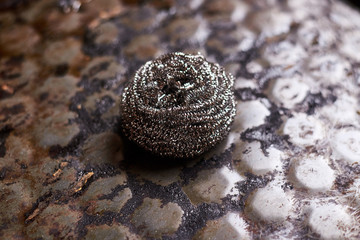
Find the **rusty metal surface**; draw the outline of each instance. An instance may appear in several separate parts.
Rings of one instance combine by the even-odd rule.
[[[360,64],[360,14],[339,1],[278,0],[255,1],[211,0],[180,1],[174,0],[132,1],[123,0],[61,1],[38,0],[34,1],[2,1],[0,15],[0,239],[318,239],[359,239],[360,134],[359,105]],[[208,59],[223,66],[235,76],[235,93],[238,104],[236,117],[228,138],[203,156],[188,161],[172,161],[152,156],[128,142],[122,133],[119,99],[125,85],[143,63],[162,54],[175,51],[193,53],[200,52]]]

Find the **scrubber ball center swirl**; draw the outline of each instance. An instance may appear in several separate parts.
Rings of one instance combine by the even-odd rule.
[[[233,93],[233,77],[225,73],[224,69],[217,64],[207,62],[202,55],[192,55],[181,53],[170,53],[148,62],[137,71],[133,80],[124,90],[121,101],[122,121],[125,134],[131,140],[152,153],[165,157],[180,158],[190,158],[205,152],[213,147],[227,135],[235,115],[235,103]]]

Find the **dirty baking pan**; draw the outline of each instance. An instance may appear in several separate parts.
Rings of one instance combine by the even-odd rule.
[[[56,1],[52,0],[18,1],[4,0],[0,5],[0,239],[282,239],[360,239],[360,233],[360,106],[360,13],[353,5],[335,0],[222,0],[153,0],[72,0]],[[224,118],[233,119],[229,133],[221,135],[225,138],[212,146],[205,136],[190,138],[182,145],[175,141],[177,135],[164,129],[161,121],[174,120],[175,112],[167,112],[159,121],[144,121],[135,128],[135,137],[144,137],[136,132],[141,126],[144,136],[158,138],[156,127],[163,136],[172,136],[172,141],[186,154],[196,141],[197,154],[178,159],[158,150],[134,143],[124,129],[121,96],[134,79],[137,70],[147,62],[172,52],[201,55],[209,62],[218,64],[232,79],[219,94],[231,91],[237,114],[230,115],[231,104],[216,100],[211,111],[219,111],[225,114],[220,118],[207,113],[199,118],[194,114],[187,121],[179,120],[178,126],[196,129],[200,118],[203,122],[215,120],[219,125],[209,125],[206,130],[227,129]],[[184,77],[161,90],[171,94],[194,85]],[[134,100],[127,117],[140,109],[141,103]],[[143,94],[152,94],[151,85],[141,85]],[[193,94],[205,94],[208,88],[201,88]],[[186,69],[181,63],[177,68]]]

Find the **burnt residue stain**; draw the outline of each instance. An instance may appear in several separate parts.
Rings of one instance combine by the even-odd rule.
[[[36,219],[36,216],[49,205],[50,201],[51,196],[52,198],[52,193],[50,192],[48,192],[38,198],[35,203],[34,203],[29,211],[25,212],[24,217],[25,221],[25,225],[29,224]]]
[[[74,156],[78,156],[80,155],[79,151],[79,145],[85,141],[87,135],[83,134],[85,133],[84,130],[81,130],[79,134],[72,139],[68,145],[64,147],[59,145],[51,146],[49,150],[49,156],[52,158],[56,159],[61,157]]]
[[[240,201],[241,209],[245,208],[245,204],[246,200],[253,191],[259,188],[265,187],[267,184],[271,179],[267,176],[258,176],[251,173],[245,173],[246,179],[246,180],[239,183],[238,183],[237,187],[239,190],[241,197],[239,201]]]
[[[6,167],[4,167],[0,169],[0,181],[5,179],[7,171],[8,171],[10,170]],[[2,153],[0,151],[0,153],[1,155]],[[1,151],[1,148],[0,150]]]
[[[270,110],[270,115],[266,117],[264,124],[245,130],[241,135],[241,140],[250,142],[255,141],[259,141],[261,144],[261,148],[266,157],[268,155],[267,148],[272,145],[281,150],[289,149],[293,148],[288,136],[279,134],[279,130],[283,123],[282,116],[291,116],[290,111],[284,108],[280,108],[273,103],[269,101],[271,105],[268,109]]]
[[[335,181],[335,186],[338,191],[342,193],[346,193],[348,189],[355,180],[354,178],[354,174],[359,176],[360,172],[360,165],[358,164],[354,164],[356,165],[346,165],[343,170],[343,174],[337,176],[336,180]]]
[[[238,100],[244,101],[248,101],[257,99],[262,98],[266,98],[266,96],[262,91],[258,89],[246,88],[240,88],[235,90],[235,95]]]
[[[27,85],[27,81],[24,82],[17,85],[16,86],[13,82],[17,80],[21,75],[21,67],[24,62],[24,56],[22,55],[19,55],[11,57],[10,58],[3,62],[1,67],[0,74],[0,100],[3,99],[11,97],[18,91]]]
[[[322,93],[318,92],[319,93],[308,93],[308,94],[303,101],[303,102],[298,105],[309,115],[311,115],[315,113],[316,109],[317,109],[328,104],[330,104],[334,103],[337,99],[337,97],[331,93],[326,96],[325,97]]]
[[[7,137],[8,137],[13,130],[14,129],[7,125],[0,129],[0,158],[4,157],[6,153],[6,147],[5,145]],[[5,168],[2,168],[2,175],[5,176],[6,170]]]
[[[135,160],[126,154],[125,161],[121,163],[120,168],[127,172],[127,183],[113,189],[111,193],[101,196],[101,199],[112,199],[117,193],[126,188],[132,189],[132,198],[128,200],[122,208],[120,212],[105,212],[100,215],[90,215],[85,213],[79,222],[76,229],[79,239],[83,238],[87,232],[87,226],[94,225],[110,224],[114,221],[128,227],[135,233],[140,234],[140,229],[136,229],[131,222],[131,217],[134,212],[142,203],[144,198],[148,197],[152,199],[161,199],[162,204],[175,203],[179,205],[184,212],[184,216],[186,216],[186,221],[182,221],[177,231],[170,236],[163,236],[162,239],[189,239],[199,230],[206,225],[206,222],[223,216],[230,210],[240,212],[244,206],[241,202],[232,200],[227,196],[223,201],[227,203],[225,209],[223,204],[211,203],[203,203],[197,206],[193,205],[181,187],[188,183],[188,180],[196,177],[197,171],[205,169],[212,169],[231,164],[231,148],[220,156],[216,156],[205,161],[200,161],[194,166],[190,168],[183,168],[181,175],[181,180],[172,183],[166,186],[161,186],[147,180],[139,180],[135,174],[127,171],[131,165],[148,170],[154,169],[155,173],[160,168],[164,169],[176,166],[181,166],[185,164],[184,160],[173,162],[163,159],[156,161],[145,151],[139,154],[134,155],[134,149],[130,149],[128,154],[137,159]],[[253,186],[255,189],[254,181],[249,179]],[[136,146],[131,147],[136,148]]]
[[[231,168],[232,166],[232,155],[233,147],[232,145],[229,149],[225,150],[222,154],[218,155],[215,155],[208,159],[201,158],[198,160],[196,160],[195,165],[192,167],[186,167],[182,170],[181,174],[181,178],[183,182],[183,185],[187,185],[192,180],[196,178],[200,170],[216,169],[220,168],[223,166],[227,166]]]
[[[14,87],[8,87],[6,84],[1,87],[0,90],[0,100],[2,99],[9,98],[15,95],[16,92],[21,89],[27,85],[27,82],[20,84],[13,88]]]
[[[114,80],[112,79],[98,79],[93,77],[93,76],[102,71],[106,71],[110,65],[109,62],[104,61],[94,66],[90,69],[88,74],[83,75],[81,80],[79,84],[79,87],[83,87],[85,91],[81,92],[79,92],[72,102],[72,103],[76,103],[78,104],[82,102],[75,102],[81,100],[85,100],[87,96],[89,96],[96,92],[100,92],[103,89],[109,89],[112,84],[110,83]],[[82,97],[82,99],[79,98]]]
[[[95,39],[101,35],[101,31],[96,32],[96,28],[88,28],[84,35],[84,39],[83,51],[88,55],[93,57],[96,56],[106,56],[110,55],[119,56],[123,50],[121,46],[128,44],[135,35],[132,29],[125,26],[118,22],[121,17],[115,17],[105,22],[112,22],[118,26],[118,32],[119,30],[118,36],[116,42],[112,43],[97,43]]]
[[[188,239],[195,235],[198,231],[204,227],[208,221],[220,218],[230,211],[237,212],[241,212],[244,206],[239,198],[235,200],[228,196],[222,199],[223,204],[211,203],[202,203],[196,206],[192,204],[187,196],[181,201],[175,200],[182,207],[187,217],[185,222],[184,220],[175,234],[175,239]],[[223,166],[231,167],[232,161],[232,147],[220,155],[216,155],[209,159],[203,159],[190,168],[184,168],[181,173],[182,185],[184,186],[197,177],[199,171],[209,169],[217,169]]]
[[[226,213],[226,209],[222,208],[220,204],[212,203],[202,203],[195,208],[188,206],[187,209],[188,210],[187,215],[187,221],[182,224],[179,228],[175,239],[188,239],[195,235],[195,233],[206,225],[207,221],[217,219],[225,215]]]
[[[80,156],[81,152],[80,147],[90,135],[101,133],[107,131],[118,132],[119,124],[119,119],[120,112],[119,112],[111,118],[104,120],[102,115],[108,111],[115,103],[115,99],[108,95],[103,96],[95,105],[95,111],[91,112],[83,106],[87,99],[87,98],[96,93],[106,90],[115,90],[113,86],[114,78],[102,79],[94,79],[92,76],[101,71],[106,71],[109,66],[109,62],[102,62],[90,69],[90,74],[83,75],[79,85],[83,90],[76,93],[74,97],[72,97],[69,109],[77,114],[77,116],[73,121],[79,125],[80,133],[73,138],[67,146],[51,146],[49,153],[52,158],[56,158],[68,156]]]
[[[24,111],[24,105],[21,103],[17,104],[16,104],[10,107],[5,107],[0,110],[0,114],[3,116],[8,116],[8,118],[5,117],[5,121],[3,120],[5,122],[11,115],[15,115],[20,113]]]
[[[257,81],[260,88],[260,89],[264,90],[268,87],[271,80],[275,79],[281,76],[281,71],[284,70],[280,67],[276,66],[262,70],[261,72],[254,74],[255,78]]]
[[[14,56],[8,59],[4,64],[6,70],[0,71],[0,77],[2,80],[9,81],[18,77],[22,75],[21,74],[18,70],[19,70],[21,65],[24,61],[24,56],[22,55],[17,55],[19,56]]]
[[[182,192],[179,184],[175,183],[165,187],[157,185],[149,181],[142,182],[140,183],[133,174],[128,174],[128,181],[126,185],[119,186],[113,189],[112,193],[105,195],[100,198],[105,199],[111,199],[120,191],[126,187],[133,189],[132,194],[132,198],[128,200],[122,208],[120,212],[112,212],[108,211],[96,216],[84,213],[83,217],[79,222],[76,231],[78,234],[79,239],[83,238],[87,232],[87,226],[91,225],[95,225],[110,224],[114,221],[118,222],[125,226],[127,226],[131,229],[136,233],[139,231],[133,227],[130,220],[133,212],[142,204],[144,197],[147,197],[155,199],[161,199],[163,204],[170,202],[177,202],[180,206],[183,201],[185,203],[181,205],[187,204],[187,207],[191,205],[188,201],[186,195]]]
[[[109,108],[110,108],[114,105],[115,101],[115,100],[108,95],[107,95],[103,97],[96,103],[96,109],[93,113],[93,115],[97,115],[98,116],[103,114],[109,110]]]

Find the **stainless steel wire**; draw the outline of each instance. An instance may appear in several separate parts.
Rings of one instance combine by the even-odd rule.
[[[177,52],[167,54],[145,64],[137,71],[134,78],[124,90],[121,100],[122,123],[125,134],[131,140],[152,153],[165,157],[180,158],[190,158],[209,150],[225,137],[235,116],[235,102],[233,92],[234,77],[225,73],[224,69],[217,64],[208,62],[201,54],[193,55]]]

